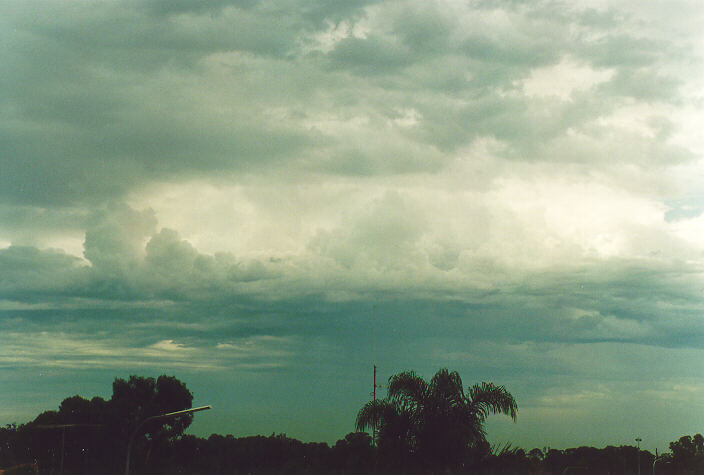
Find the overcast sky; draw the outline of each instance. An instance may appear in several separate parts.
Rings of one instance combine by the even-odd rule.
[[[380,380],[407,368],[429,377],[441,366],[459,371],[466,385],[483,380],[505,385],[519,401],[518,423],[491,419],[489,439],[526,447],[633,444],[638,435],[644,448],[665,450],[669,440],[704,430],[704,66],[704,10],[698,0],[462,1],[232,0],[50,1],[4,0],[0,12],[0,423],[25,422],[72,394],[109,396],[114,377],[176,375],[196,394],[194,404],[213,404],[216,409],[196,416],[193,434],[285,434],[301,439],[333,442],[353,430],[356,411],[370,398],[372,365],[378,365]]]

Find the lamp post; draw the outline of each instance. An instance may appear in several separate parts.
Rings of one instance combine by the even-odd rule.
[[[640,447],[639,449],[640,442],[643,440],[639,437],[638,436],[635,440],[637,443],[637,461],[638,471],[638,475],[641,475],[640,464]]]
[[[130,465],[130,459],[133,443],[137,435],[138,435],[145,424],[154,420],[170,418],[193,413],[199,411],[212,409],[210,405],[209,405],[187,409],[159,415],[151,416],[145,419],[140,423],[132,434],[128,442],[126,458],[125,475],[129,475]]]
[[[656,448],[655,452],[655,456],[653,460],[652,467],[652,474],[655,475],[655,466],[659,458],[658,453],[658,449]]]

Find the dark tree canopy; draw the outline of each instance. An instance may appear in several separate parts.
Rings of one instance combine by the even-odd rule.
[[[485,444],[484,422],[489,414],[505,414],[516,420],[517,406],[515,399],[504,387],[488,383],[475,384],[464,391],[461,378],[457,372],[440,369],[428,383],[412,371],[403,372],[389,377],[388,394],[385,399],[368,402],[359,412],[356,423],[358,430],[378,428],[378,449],[397,465],[421,465],[425,467],[448,468],[460,465],[472,448]]]
[[[670,451],[657,457],[634,446],[580,447],[561,450],[546,448],[527,451],[509,444],[491,447],[485,436],[483,423],[490,414],[504,414],[516,419],[517,403],[504,387],[485,382],[464,388],[458,373],[442,369],[428,382],[413,372],[402,372],[390,378],[388,398],[367,403],[359,412],[356,423],[360,429],[378,428],[377,445],[366,431],[350,433],[330,447],[325,443],[306,443],[278,434],[237,438],[214,434],[207,438],[181,434],[193,418],[154,420],[142,426],[136,437],[130,473],[160,475],[235,475],[239,474],[266,475],[292,474],[311,475],[470,475],[558,475],[566,473],[587,473],[595,475],[636,475],[640,463],[642,473],[651,473],[654,461],[657,475],[704,474],[704,437],[700,434],[683,436],[670,444]],[[57,410],[44,411],[30,423],[0,427],[0,470],[7,474],[119,475],[124,473],[127,438],[136,426],[148,417],[191,407],[193,397],[184,383],[173,377],[148,378],[132,376],[127,379],[115,379],[111,398],[71,396],[63,400]]]
[[[77,395],[66,398],[61,402],[58,411],[46,411],[38,415],[33,422],[27,425],[26,436],[28,440],[24,442],[43,466],[57,466],[60,462],[59,448],[64,438],[64,463],[68,466],[86,466],[100,462],[100,473],[111,473],[114,467],[116,473],[122,473],[124,462],[128,440],[140,423],[148,417],[190,408],[192,404],[193,396],[184,383],[172,376],[163,375],[156,378],[131,375],[128,379],[115,378],[112,387],[112,397],[107,401],[100,397],[94,397],[89,400]],[[143,455],[161,450],[183,433],[193,420],[193,414],[179,417],[152,421],[144,426],[142,431],[136,435],[135,456],[138,461],[147,458]]]
[[[174,377],[163,375],[156,379],[149,377],[141,377],[132,375],[128,380],[117,378],[113,383],[113,394],[109,402],[111,422],[114,426],[124,427],[123,435],[129,436],[139,423],[148,417],[190,408],[193,400],[193,396],[184,383]],[[189,414],[175,418],[164,419],[149,424],[143,431],[151,438],[172,438],[181,434],[192,423],[193,415]]]

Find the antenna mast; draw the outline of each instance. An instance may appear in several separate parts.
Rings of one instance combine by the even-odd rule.
[[[376,380],[376,376],[377,368],[375,364],[373,366],[373,401],[376,402],[376,387],[377,389]],[[373,437],[372,439],[374,444],[376,444],[376,423],[374,423],[373,426]]]
[[[373,398],[373,401],[376,402],[376,389],[383,389],[385,386],[377,384],[376,381],[377,367],[374,363],[373,368],[373,390],[372,394]],[[373,441],[376,445],[376,435],[377,429],[376,424],[377,423],[373,424]]]

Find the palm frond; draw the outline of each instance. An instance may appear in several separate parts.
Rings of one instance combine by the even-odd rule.
[[[355,426],[357,431],[363,431],[370,429],[378,428],[384,421],[389,419],[389,413],[397,410],[389,401],[381,399],[383,400],[373,400],[368,402],[362,407],[358,413]]]
[[[447,468],[458,465],[468,450],[489,449],[484,424],[486,417],[491,414],[506,414],[515,421],[517,416],[517,403],[505,387],[483,382],[464,389],[458,372],[441,368],[428,383],[413,371],[401,372],[389,378],[387,397],[381,400],[370,401],[362,407],[357,416],[356,427],[359,431],[377,429],[379,449],[390,453],[401,454],[414,458],[420,464]],[[495,447],[493,452],[498,455],[511,455],[515,450],[508,444],[503,447]]]
[[[429,390],[435,398],[441,398],[448,401],[457,402],[464,400],[464,394],[461,377],[460,377],[458,372],[454,371],[450,372],[445,368],[438,370],[431,380],[429,386]]]
[[[491,383],[482,382],[469,387],[467,393],[468,404],[477,413],[482,421],[490,414],[504,414],[509,416],[515,421],[517,417],[518,406],[513,396],[506,390],[504,386],[498,386]]]
[[[405,371],[389,377],[387,394],[389,399],[393,401],[402,401],[416,407],[421,406],[427,397],[428,389],[428,383],[421,377],[412,371]]]
[[[502,445],[498,444],[491,445],[490,451],[492,455],[499,457],[512,456],[517,454],[521,449],[518,447],[513,447],[510,442],[506,442],[506,443]]]

